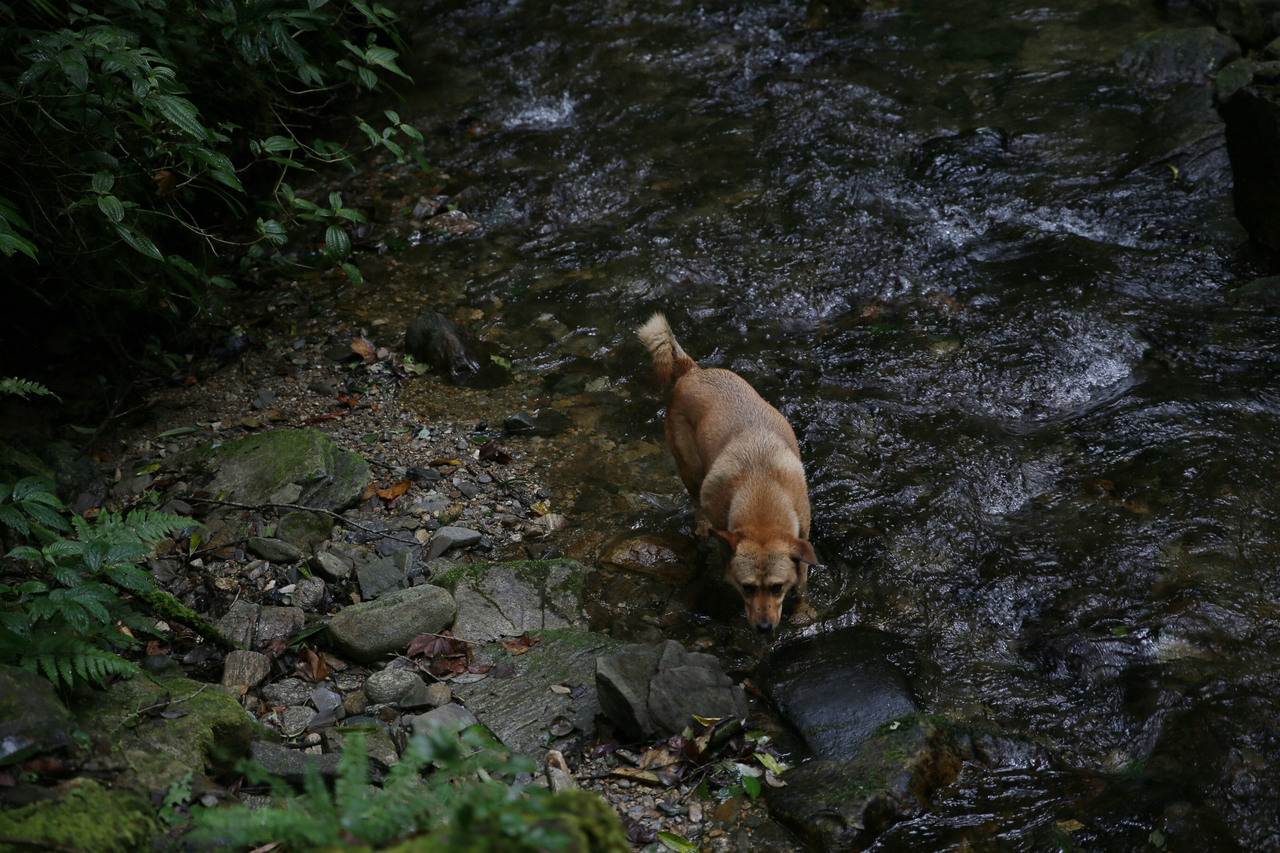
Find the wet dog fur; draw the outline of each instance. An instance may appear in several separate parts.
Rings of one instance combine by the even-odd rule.
[[[674,378],[665,421],[666,438],[682,480],[712,531],[732,549],[724,578],[742,594],[748,622],[761,633],[769,633],[779,625],[784,597],[795,588],[802,609],[807,610],[806,591],[808,566],[819,562],[809,541],[810,509],[804,472],[794,432],[782,414],[764,400],[745,380],[727,369],[701,368],[681,348],[662,313],[656,313],[636,332],[651,354],[655,378],[663,388]]]

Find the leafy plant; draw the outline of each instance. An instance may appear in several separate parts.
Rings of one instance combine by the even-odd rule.
[[[110,676],[136,673],[138,668],[118,654],[139,644],[134,635],[151,631],[150,625],[121,595],[133,594],[150,601],[158,592],[150,575],[137,566],[158,540],[193,523],[178,516],[138,509],[124,515],[107,511],[90,520],[74,515],[69,523],[62,515],[63,506],[46,480],[29,476],[12,485],[0,483],[0,523],[23,542],[6,553],[6,581],[16,576],[16,582],[0,584],[0,661],[42,673],[56,684],[102,683]]]
[[[381,88],[386,78],[408,79],[397,63],[401,46],[391,11],[379,3],[356,0],[106,0],[91,4],[0,0],[0,250],[12,271],[17,307],[65,316],[69,308],[82,323],[103,331],[132,313],[177,321],[217,303],[218,292],[231,286],[228,260],[255,246],[259,255],[289,249],[317,223],[324,228],[325,258],[358,280],[347,228],[361,216],[332,198],[328,207],[308,206],[283,183],[285,174],[351,162],[346,147],[317,137],[317,116],[337,100]],[[388,110],[382,130],[357,117],[351,129],[401,161],[412,157],[425,169],[420,133]]]
[[[332,792],[313,769],[307,774],[301,795],[293,796],[287,785],[249,764],[253,777],[270,783],[277,801],[273,806],[254,810],[242,805],[198,812],[193,838],[244,849],[275,841],[288,850],[336,847],[355,841],[377,847],[411,836],[427,836],[415,842],[414,850],[466,853],[517,853],[539,851],[629,851],[619,822],[601,799],[584,792],[555,795],[539,787],[522,788],[514,784],[516,775],[534,770],[533,762],[500,749],[476,726],[458,735],[439,727],[416,734],[380,788],[370,787],[368,759],[362,733],[354,732],[348,737]]]

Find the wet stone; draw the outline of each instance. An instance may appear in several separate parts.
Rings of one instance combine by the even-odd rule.
[[[346,607],[329,621],[329,632],[338,650],[358,662],[372,662],[406,647],[411,640],[420,634],[438,632],[452,624],[456,610],[453,598],[446,590],[431,585],[422,585],[411,589],[387,593],[376,600]]]
[[[311,564],[314,571],[323,578],[332,582],[338,582],[344,580],[354,569],[354,561],[349,557],[330,550],[317,552]]]
[[[437,530],[432,538],[426,560],[430,561],[440,556],[452,548],[474,545],[480,541],[481,535],[478,531],[456,526],[446,526]]]
[[[391,591],[408,588],[408,574],[402,567],[403,561],[398,561],[395,557],[387,556],[359,566],[356,570],[362,596],[366,600],[371,600]]]

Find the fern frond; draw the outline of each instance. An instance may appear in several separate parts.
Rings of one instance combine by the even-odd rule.
[[[45,396],[51,396],[57,399],[61,399],[58,395],[42,384],[37,382],[16,377],[1,377],[0,382],[0,394],[14,395],[26,398],[30,395]]]
[[[30,646],[19,654],[17,663],[21,668],[41,673],[57,685],[76,686],[78,680],[98,684],[115,675],[132,675],[141,671],[137,666],[113,653],[100,648],[91,641],[70,635],[35,634],[30,637]]]

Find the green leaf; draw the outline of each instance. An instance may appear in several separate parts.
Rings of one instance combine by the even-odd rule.
[[[123,221],[125,212],[124,206],[120,199],[113,195],[99,195],[97,198],[97,205],[99,209],[110,221],[118,223]]]
[[[111,173],[104,171],[99,171],[94,174],[92,180],[92,188],[95,193],[106,193],[110,192],[114,184],[115,178]]]
[[[118,235],[132,248],[144,255],[158,261],[163,261],[163,255],[151,240],[131,227],[123,224],[115,224],[115,229]]]
[[[182,130],[188,135],[200,140],[208,139],[209,131],[199,122],[196,108],[186,99],[171,95],[155,94],[149,99],[156,107],[162,116]]]
[[[698,853],[698,846],[695,844],[674,833],[667,831],[659,831],[657,834],[657,840],[668,850],[675,851],[675,853]]]
[[[325,241],[328,252],[336,259],[345,259],[351,254],[351,238],[342,226],[335,224],[330,224],[326,230]]]
[[[364,284],[363,275],[354,264],[343,262],[340,266],[354,285],[361,286]]]
[[[291,139],[277,135],[261,141],[262,150],[273,153],[284,151],[291,151],[295,150],[299,147],[297,143]]]
[[[761,783],[758,778],[751,776],[743,776],[741,780],[745,792],[753,799],[757,798],[761,792]]]

